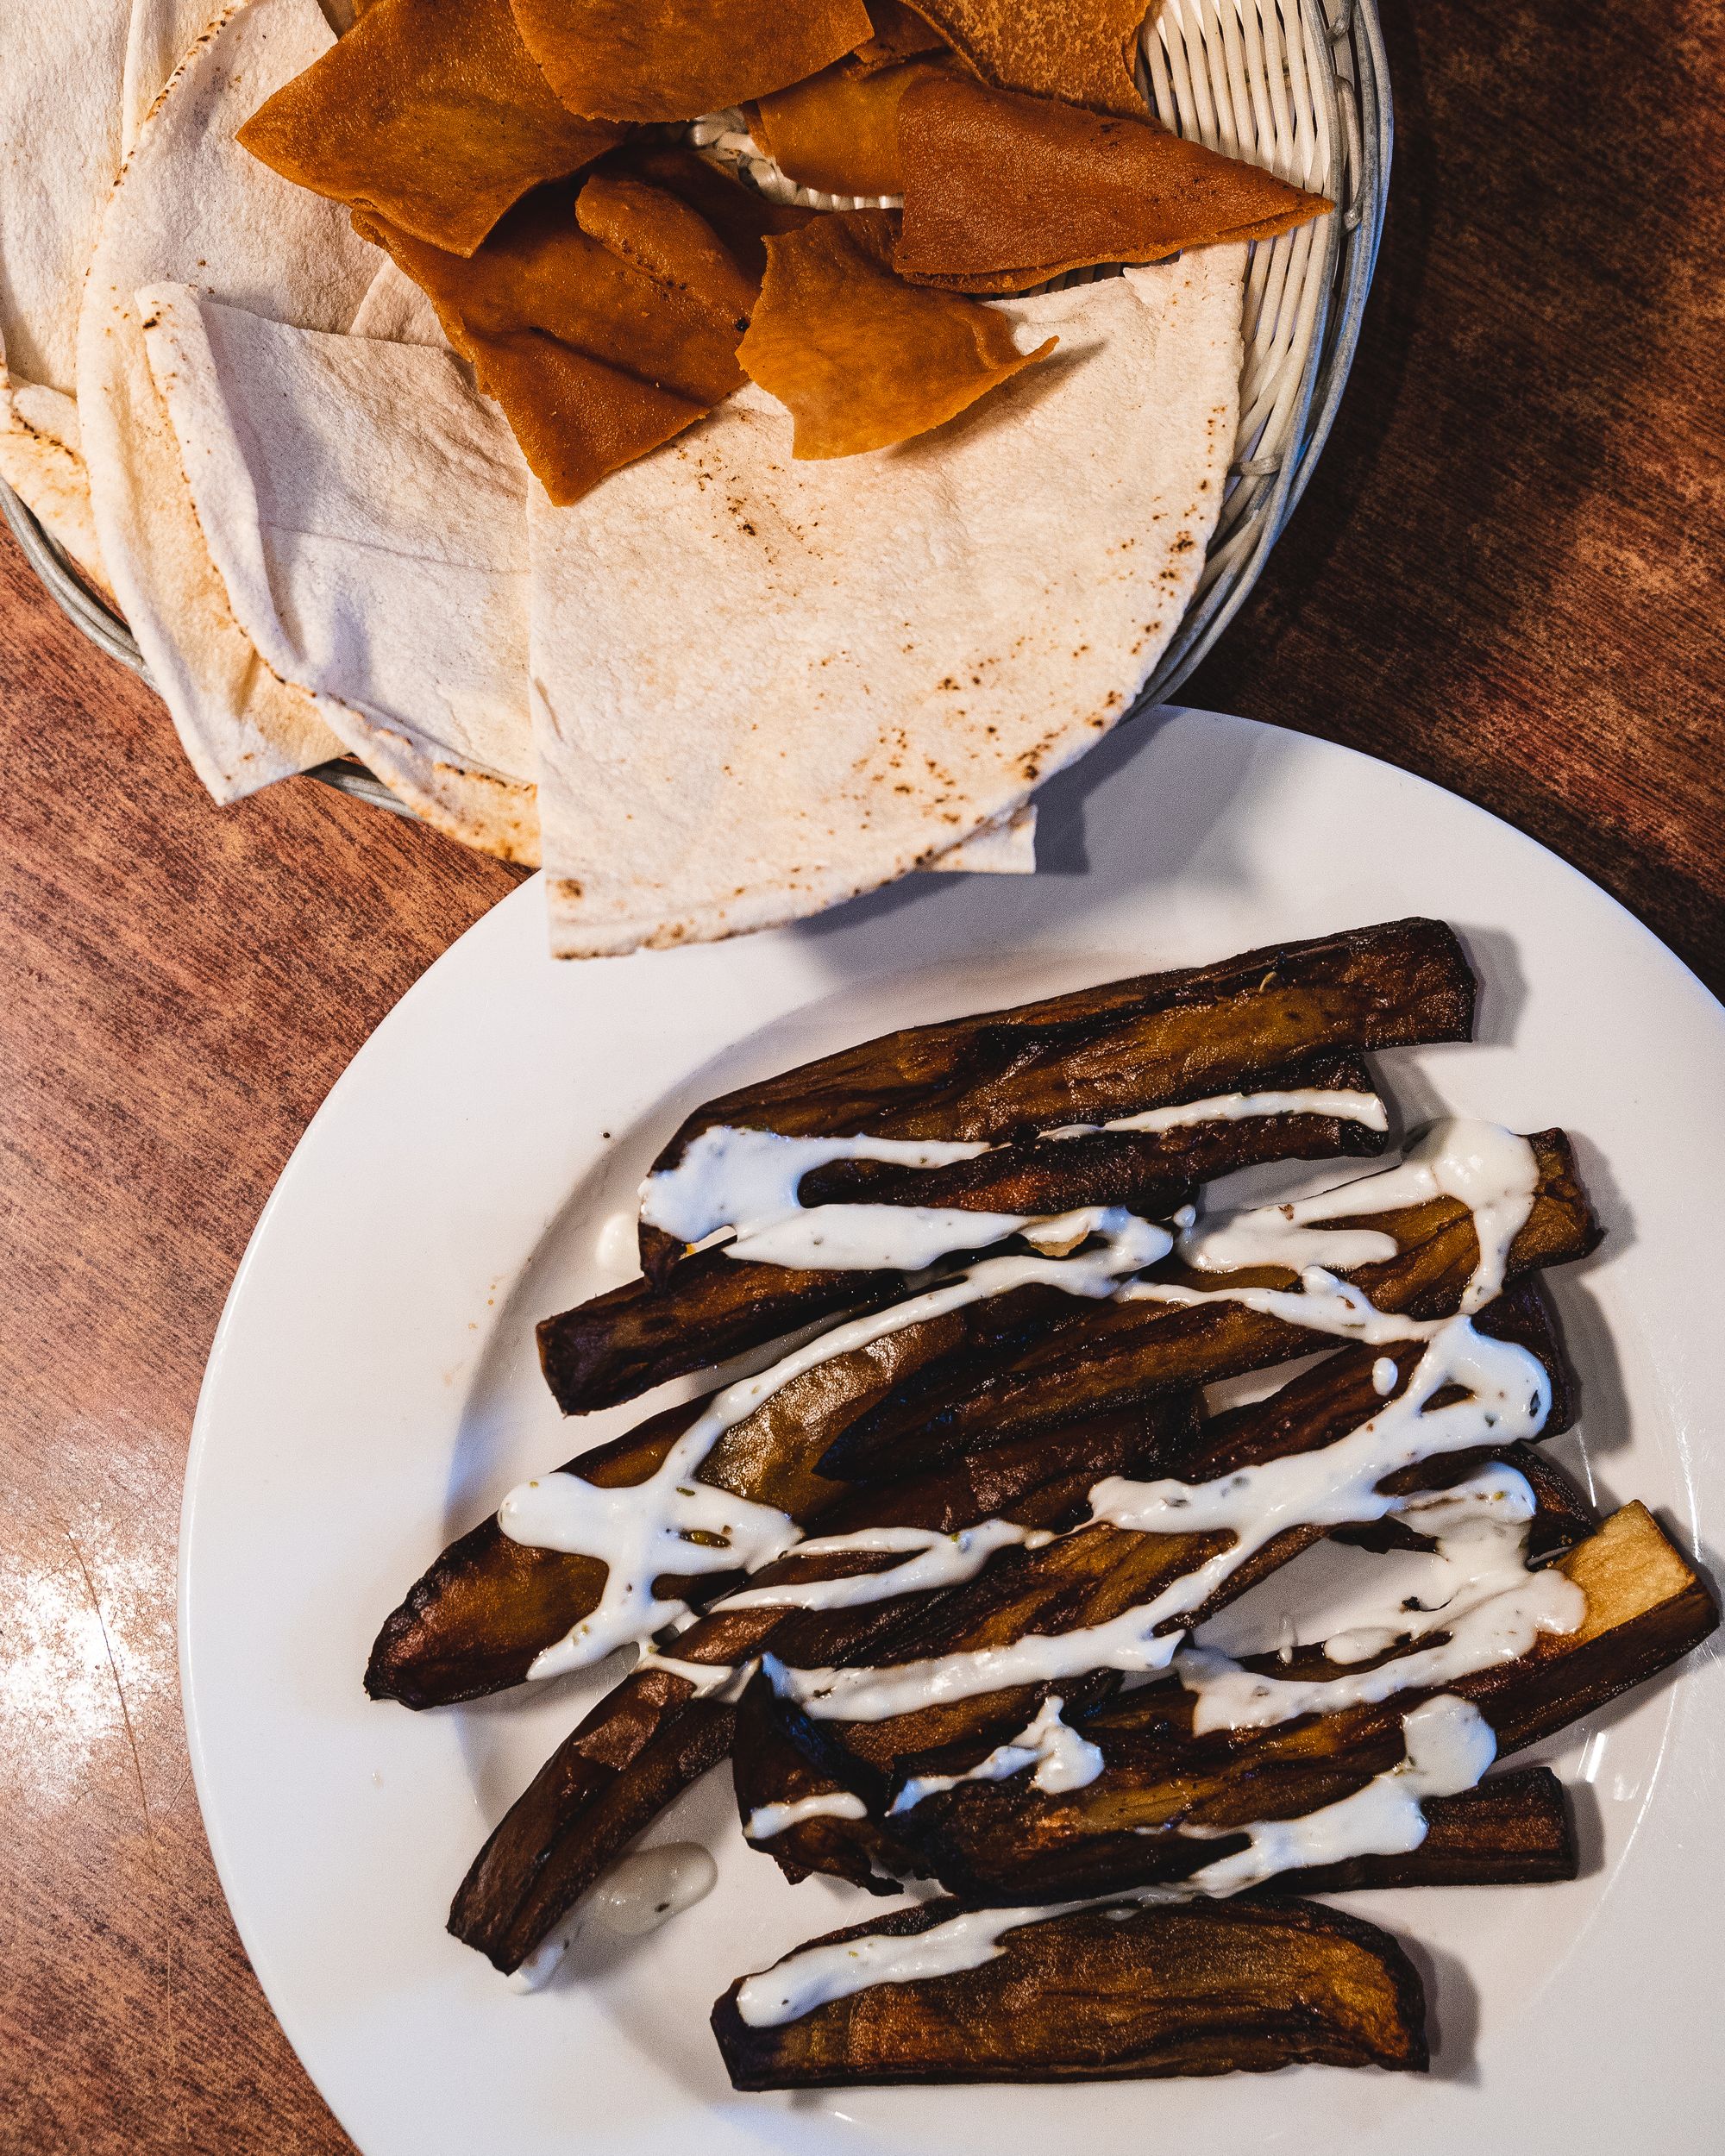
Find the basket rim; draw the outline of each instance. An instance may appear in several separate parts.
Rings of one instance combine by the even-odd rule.
[[[1247,599],[1308,486],[1336,418],[1355,354],[1383,233],[1394,139],[1392,91],[1376,0],[1299,0],[1301,14],[1318,44],[1332,56],[1331,81],[1344,127],[1344,168],[1352,182],[1347,199],[1332,222],[1323,316],[1305,363],[1289,451],[1283,456],[1270,487],[1245,513],[1258,532],[1250,551],[1189,609],[1159,662],[1119,724],[1125,724],[1171,698],[1209,653]],[[0,513],[34,571],[72,623],[103,651],[154,687],[144,657],[122,615],[91,586],[9,485],[0,478]],[[415,822],[423,820],[356,757],[347,755],[312,768],[304,774]],[[1351,78],[1335,63],[1346,49],[1353,61]]]

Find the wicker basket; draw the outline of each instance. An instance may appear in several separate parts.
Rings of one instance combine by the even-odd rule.
[[[1246,597],[1308,480],[1333,420],[1354,351],[1385,214],[1392,135],[1389,83],[1374,0],[1165,0],[1142,33],[1139,78],[1151,108],[1168,126],[1220,152],[1244,157],[1336,201],[1341,212],[1252,248],[1247,276],[1239,429],[1225,500],[1193,600],[1134,708],[1166,701],[1201,661]],[[92,592],[15,494],[0,482],[0,511],[54,599],[92,641],[148,680],[147,668],[123,620]],[[401,815],[412,814],[356,759],[340,758],[310,774]]]

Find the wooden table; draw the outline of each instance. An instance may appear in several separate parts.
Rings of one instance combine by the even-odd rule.
[[[224,812],[202,797],[153,698],[80,641],[0,544],[0,711],[6,745],[0,1053],[6,1293],[0,1446],[0,2151],[317,2155],[348,2147],[283,2040],[237,1945],[209,1858],[189,1778],[173,1658],[174,1548],[183,1458],[202,1364],[235,1264],[288,1151],[337,1074],[408,982],[511,884],[511,872],[302,780]],[[1725,989],[1725,751],[1716,706],[1725,669],[1719,542],[1725,491],[1717,392],[1725,193],[1716,17],[1709,3],[1388,0],[1399,136],[1390,224],[1354,378],[1326,461],[1246,613],[1189,692],[1191,699],[1332,736],[1405,764],[1497,811],[1568,857],[1645,918],[1717,990]]]

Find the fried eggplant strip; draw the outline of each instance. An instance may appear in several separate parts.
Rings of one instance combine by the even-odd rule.
[[[1054,1798],[1015,1785],[965,1783],[916,1807],[901,1830],[942,1883],[970,1900],[1000,1903],[1056,1900],[1181,1877],[1237,1846],[1228,1839],[1195,1840],[1183,1827],[1239,1828],[1257,1821],[1301,1816],[1346,1797],[1403,1756],[1402,1716],[1427,1693],[1408,1691],[1383,1702],[1258,1729],[1192,1734],[1193,1695],[1171,1682],[1135,1691],[1087,1717],[1083,1733],[1104,1752],[1104,1771],[1086,1787]],[[1540,1740],[1675,1662],[1716,1629],[1719,1615],[1709,1591],[1642,1505],[1629,1503],[1559,1562],[1587,1597],[1584,1620],[1575,1633],[1544,1633],[1527,1656],[1446,1683],[1441,1689],[1471,1701],[1496,1731],[1500,1757]],[[1289,1675],[1338,1675],[1318,1657],[1297,1656]]]
[[[1491,1776],[1474,1789],[1454,1796],[1429,1798],[1421,1806],[1427,1826],[1425,1839],[1414,1850],[1396,1856],[1370,1855],[1283,1874],[1251,1892],[1252,1898],[1433,1885],[1496,1885],[1560,1883],[1578,1877],[1580,1859],[1561,1782],[1550,1769],[1540,1766]]]
[[[519,1544],[504,1533],[494,1514],[448,1546],[384,1622],[371,1651],[365,1677],[367,1694],[418,1708],[478,1697],[523,1681],[535,1656],[562,1638],[596,1607],[606,1577],[604,1561]],[[656,1416],[621,1439],[580,1455],[560,1471],[580,1474],[599,1487],[624,1487],[648,1478],[701,1408],[699,1402]]]
[[[366,1674],[368,1692],[415,1707],[448,1703],[492,1692],[524,1679],[536,1655],[561,1639],[596,1606],[604,1584],[605,1566],[593,1558],[515,1544],[492,1517],[446,1549],[384,1623]],[[821,1476],[814,1466],[843,1417],[887,1390],[904,1368],[894,1335],[846,1360],[842,1382],[835,1388],[831,1365],[819,1365],[786,1384],[751,1414],[720,1435],[696,1473],[703,1482],[784,1511],[805,1526],[855,1495],[852,1486]],[[624,1436],[579,1456],[561,1470],[605,1487],[624,1487],[647,1480],[707,1402],[699,1401],[653,1417]],[[724,1590],[724,1576],[708,1574],[699,1589],[708,1599]],[[1184,1427],[1185,1411],[1176,1407],[1174,1416],[1150,1419],[1158,1429]],[[1145,1419],[1129,1410],[1125,1424],[1138,1428]]]
[[[1429,1798],[1423,1805],[1426,1836],[1415,1849],[1400,1854],[1361,1856],[1337,1864],[1287,1872],[1241,1898],[1284,1907],[1290,1896],[1427,1885],[1535,1884],[1571,1880],[1578,1873],[1578,1851],[1561,1783],[1549,1768],[1537,1767],[1491,1777],[1477,1788],[1456,1796]],[[858,1932],[889,1934],[904,1921],[904,1914]],[[932,1904],[944,1915],[957,1912],[956,1901]]]
[[[731,1737],[731,1708],[697,1698],[693,1683],[668,1670],[649,1668],[630,1675],[586,1716],[488,1839],[455,1897],[448,1928],[507,1973],[518,1965],[660,1808],[723,1754]],[[1151,1472],[1173,1457],[1190,1427],[1185,1406],[1168,1402],[1156,1417],[1128,1416],[961,1462],[924,1480],[866,1492],[844,1491],[822,1526],[834,1533],[880,1526],[915,1526],[951,1533],[986,1518],[1006,1516],[1026,1526],[1060,1529],[1082,1515],[1087,1492],[1101,1473]],[[699,1620],[674,1642],[678,1661],[726,1668],[758,1652],[787,1614],[781,1608],[758,1608],[716,1612]],[[792,1557],[759,1573],[756,1584],[872,1569],[890,1559]],[[693,1730],[678,1734],[692,1713]]]
[[[848,1724],[813,1719],[779,1698],[763,1677],[752,1680],[741,1699],[732,1752],[733,1786],[744,1828],[758,1810],[847,1791],[864,1798],[869,1814],[862,1818],[819,1812],[791,1824],[761,1844],[794,1883],[816,1871],[845,1879],[865,1890],[893,1893],[894,1877],[923,1876],[930,1870],[916,1832],[918,1821],[893,1819],[892,1802],[913,1777],[966,1774],[999,1745],[1016,1739],[1051,1695],[1059,1695],[1063,1719],[1075,1725],[1118,1691],[1118,1673],[1100,1670],[1058,1681],[1013,1689],[875,1723]],[[1095,1620],[1167,1583],[1151,1565],[1155,1554],[1126,1545],[1113,1571],[1087,1581],[1082,1576],[1037,1579],[1033,1565],[1007,1567],[1023,1588],[1016,1599],[1003,1592],[1013,1581],[992,1582],[994,1598],[961,1596],[980,1619],[972,1627],[949,1624],[936,1639],[913,1640],[918,1652],[990,1644],[1035,1629],[1052,1633]],[[1567,1477],[1525,1446],[1452,1455],[1396,1477],[1408,1491],[1448,1488],[1497,1460],[1524,1473],[1535,1495],[1531,1546],[1546,1554],[1573,1548],[1597,1523]],[[1205,1607],[1208,1616],[1317,1537],[1317,1530],[1283,1537]],[[1334,1540],[1372,1539],[1380,1546],[1431,1546],[1392,1520],[1363,1531],[1331,1530]],[[1113,1546],[1103,1530],[1073,1538],[1069,1548],[1101,1566]],[[1033,1608],[1037,1587],[1052,1587],[1055,1599],[1049,1615]],[[895,1647],[924,1611],[905,1608]],[[794,1651],[789,1626],[772,1643],[773,1652]],[[1169,1573],[1180,1570],[1179,1556],[1168,1551]]]
[[[1138,976],[1022,1006],[887,1035],[709,1100],[689,1114],[654,1164],[668,1169],[700,1130],[723,1124],[798,1135],[842,1133],[1000,1143],[1022,1142],[1040,1131],[1113,1119],[1253,1086],[1265,1074],[1312,1055],[1471,1037],[1474,978],[1455,934],[1443,923],[1416,918],[1291,944],[1266,947],[1216,964]],[[673,1238],[643,1224],[643,1270],[658,1275],[681,1250]]]
[[[1373,1155],[1383,1150],[1385,1135],[1352,1119],[1310,1113],[1208,1122],[1156,1132],[1097,1132],[1094,1137],[1013,1145],[945,1168],[913,1171],[880,1162],[837,1162],[803,1178],[803,1203],[872,1202],[1044,1216],[1088,1206],[1123,1206],[1147,1218],[1161,1217],[1188,1200],[1201,1181],[1242,1168],[1281,1159]],[[564,1413],[585,1413],[623,1402],[669,1379],[710,1367],[822,1318],[877,1307],[906,1293],[906,1276],[888,1271],[806,1271],[733,1259],[718,1247],[681,1259],[656,1283],[647,1276],[539,1323],[541,1368]],[[1274,1090],[1314,1087],[1371,1094],[1377,1089],[1356,1057],[1327,1057],[1271,1073]]]
[[[737,2009],[745,1978],[716,2003],[712,2023],[733,2084],[740,2090],[904,2083],[1055,2082],[1270,2071],[1298,2062],[1421,2071],[1428,2065],[1423,1990],[1414,1967],[1389,1934],[1346,1914],[1302,1901],[1237,1901],[1188,1906],[1082,1909],[1010,1929],[981,1966],[906,1983],[876,1983],[775,2026],[750,2026]],[[819,1947],[873,1936],[913,1937],[959,1914],[956,1904],[936,1902],[810,1943]]]
[[[1179,1391],[1297,1356],[1313,1345],[1313,1335],[1299,1326],[1220,1298],[1194,1307],[1124,1299],[1082,1303],[1034,1288],[957,1313],[965,1335],[957,1346],[923,1347],[912,1327],[900,1338],[907,1374],[887,1397],[854,1418],[819,1463],[822,1474],[857,1481],[887,1476],[1004,1437],[1098,1411],[1107,1403],[1152,1396],[1164,1386]],[[1372,1216],[1370,1225],[1396,1238],[1397,1257],[1345,1273],[1379,1310],[1426,1319],[1452,1314],[1478,1258],[1471,1213],[1459,1200],[1443,1197],[1403,1211]],[[1509,1252],[1508,1277],[1584,1257],[1600,1239],[1566,1136],[1555,1129],[1530,1136],[1540,1176],[1532,1208]],[[1167,1264],[1151,1277],[1206,1291],[1239,1286],[1295,1287],[1292,1273],[1269,1268],[1229,1275],[1191,1275]]]
[[[1003,1551],[972,1582],[901,1608],[804,1614],[775,1634],[773,1653],[793,1667],[884,1666],[1101,1625],[1155,1596],[1227,1546],[1228,1534],[1151,1535],[1097,1523],[1041,1550]],[[746,1821],[758,1807],[849,1788],[882,1814],[910,1775],[963,1772],[1026,1726],[1046,1696],[1059,1692],[1070,1720],[1097,1695],[1091,1680],[1022,1686],[870,1722],[819,1721],[794,1713],[757,1678],[743,1701],[732,1764],[740,1813]],[[1351,1347],[1297,1376],[1274,1395],[1207,1421],[1172,1470],[1182,1481],[1204,1482],[1332,1444],[1370,1419],[1384,1403],[1372,1380],[1376,1351]],[[913,1812],[903,1834],[875,1820],[818,1815],[788,1827],[766,1846],[794,1878],[818,1869],[867,1886],[880,1870],[919,1870]],[[1571,1546],[1590,1532],[1593,1518],[1565,1480],[1525,1446],[1449,1454],[1397,1472],[1387,1487],[1405,1493],[1451,1486],[1495,1458],[1507,1458],[1535,1483],[1540,1554]],[[1556,1436],[1573,1420],[1572,1398],[1550,1313],[1537,1282],[1528,1282],[1495,1303],[1479,1321],[1483,1330],[1527,1346],[1552,1374],[1552,1407],[1544,1435]],[[1203,1607],[1164,1629],[1196,1625],[1321,1538],[1327,1530],[1308,1525],[1285,1531],[1245,1562]],[[1397,1389],[1405,1385],[1421,1350],[1400,1351]]]

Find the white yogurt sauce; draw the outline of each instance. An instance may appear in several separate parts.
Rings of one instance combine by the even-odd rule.
[[[706,1897],[717,1882],[717,1865],[710,1852],[698,1843],[679,1842],[643,1849],[622,1858],[592,1892],[586,1904],[601,1923],[612,1932],[629,1938],[644,1935]]]
[[[801,1206],[797,1193],[805,1175],[837,1160],[869,1160],[925,1169],[970,1159],[998,1149],[981,1143],[891,1140],[864,1136],[798,1138],[743,1126],[714,1125],[699,1133],[673,1167],[649,1175],[641,1187],[641,1219],[693,1245],[734,1230],[725,1251],[734,1259],[802,1269],[921,1269],[953,1253],[983,1247],[1027,1230],[1038,1216],[876,1203]],[[1384,1104],[1377,1095],[1345,1089],[1306,1088],[1220,1096],[1092,1125],[1075,1124],[1042,1135],[1072,1139],[1105,1131],[1150,1131],[1297,1113],[1331,1115],[1381,1130],[1388,1127]],[[1374,1250],[1385,1238],[1371,1237]]]
[[[797,1137],[753,1128],[714,1125],[697,1134],[671,1168],[649,1174],[640,1188],[641,1219],[692,1244],[725,1229],[750,1230],[801,1211],[797,1193],[805,1175],[840,1160],[862,1160],[925,1169],[957,1163],[1000,1149],[986,1142],[890,1139],[863,1135]],[[1294,1114],[1327,1115],[1383,1131],[1388,1127],[1384,1103],[1377,1094],[1346,1089],[1299,1088],[1250,1094],[1237,1093],[1125,1117],[1100,1125],[1072,1125],[1038,1135],[1064,1139],[1107,1131],[1156,1132],[1208,1123]]]
[[[908,1812],[929,1796],[958,1786],[962,1781],[1000,1781],[1033,1765],[1032,1785],[1047,1793],[1058,1794],[1088,1784],[1101,1772],[1104,1763],[1101,1752],[1062,1719],[1063,1699],[1051,1695],[1030,1725],[1017,1737],[996,1747],[978,1764],[963,1774],[915,1777],[907,1781],[890,1808],[888,1817]]]
[[[1436,1599],[1420,1609],[1387,1608],[1380,1623],[1359,1625],[1325,1642],[1326,1653],[1340,1664],[1364,1660],[1403,1639],[1441,1632],[1440,1644],[1409,1652],[1377,1668],[1330,1679],[1295,1679],[1263,1676],[1208,1649],[1189,1648],[1176,1658],[1176,1675],[1197,1695],[1193,1729],[1266,1727],[1302,1715],[1382,1702],[1400,1690],[1442,1685],[1527,1654],[1541,1633],[1565,1633],[1577,1630],[1586,1613],[1584,1591],[1559,1570],[1529,1572],[1526,1562],[1527,1526],[1535,1507],[1532,1490],[1516,1471],[1498,1463],[1466,1484],[1400,1510],[1399,1517],[1437,1540]]]
[[[1220,1838],[1233,1832],[1244,1831],[1248,1836],[1248,1847],[1204,1867],[1186,1883],[1194,1891],[1224,1897],[1286,1871],[1332,1865],[1364,1855],[1406,1854],[1421,1845],[1427,1831],[1422,1808],[1424,1799],[1456,1795],[1477,1786],[1496,1758],[1496,1736],[1477,1709],[1465,1700],[1440,1695],[1414,1708],[1403,1720],[1405,1759],[1346,1798],[1294,1820],[1256,1823],[1243,1830],[1183,1830]]]
[[[999,1954],[1000,1939],[1013,1928],[1058,1916],[1089,1904],[1077,1903],[977,1910],[965,1913],[910,1938],[869,1934],[852,1940],[807,1948],[743,1982],[736,1999],[740,2017],[750,2027],[775,2027],[799,2018],[823,2004],[880,1983],[910,1983],[974,1969]]]
[[[1463,1304],[1464,1313],[1477,1310],[1501,1292],[1509,1250],[1532,1204],[1538,1177],[1536,1159],[1526,1140],[1496,1125],[1452,1118],[1435,1124],[1396,1166],[1307,1199],[1190,1225],[1182,1231],[1178,1254],[1195,1270],[1224,1271],[1269,1265],[1302,1273],[1312,1266],[1341,1270],[1395,1257],[1395,1238],[1371,1230],[1337,1229],[1327,1225],[1337,1219],[1402,1209],[1447,1195],[1468,1206],[1473,1216],[1481,1257]]]
[[[699,1483],[695,1473],[718,1437],[796,1377],[831,1358],[987,1297],[1038,1284],[1093,1300],[1110,1294],[1121,1278],[1157,1261],[1172,1247],[1169,1232],[1119,1208],[1083,1208],[1044,1224],[1056,1246],[1092,1245],[1067,1258],[1026,1255],[984,1259],[936,1288],[832,1327],[767,1369],[721,1390],[670,1450],[658,1471],[641,1483],[608,1491],[561,1470],[516,1487],[498,1507],[499,1526],[514,1541],[600,1558],[608,1568],[599,1602],[565,1638],[537,1654],[526,1674],[536,1680],[585,1666],[688,1614],[687,1601],[656,1596],[652,1583],[658,1575],[753,1570],[782,1555],[801,1539],[788,1514]],[[694,1543],[685,1538],[697,1530],[712,1539]]]
[[[921,1270],[950,1253],[987,1247],[1025,1229],[1035,1216],[868,1203],[837,1203],[799,1209],[781,1218],[743,1230],[725,1248],[728,1257],[800,1269]]]
[[[1358,1855],[1406,1853],[1422,1843],[1427,1828],[1421,1804],[1428,1796],[1456,1794],[1477,1783],[1496,1757],[1496,1738],[1476,1709],[1459,1699],[1440,1697],[1421,1704],[1404,1719],[1406,1758],[1350,1797],[1299,1820],[1219,1832],[1248,1833],[1248,1848],[1206,1867],[1183,1883],[1063,1903],[969,1911],[909,1938],[875,1934],[805,1949],[743,1982],[736,2000],[740,2018],[750,2027],[777,2027],[874,1984],[912,1983],[970,1971],[997,1957],[1009,1932],[1087,1909],[1166,1905],[1227,1896],[1289,1870],[1337,1862]]]
[[[743,1829],[747,1839],[756,1842],[774,1838],[789,1827],[812,1818],[828,1816],[857,1820],[868,1817],[868,1808],[861,1798],[848,1790],[819,1793],[797,1800],[768,1803],[754,1808]]]
[[[992,1518],[953,1533],[912,1527],[881,1527],[799,1541],[792,1554],[800,1558],[861,1553],[907,1553],[907,1561],[884,1571],[779,1583],[737,1591],[712,1605],[714,1609],[775,1607],[825,1609],[857,1605],[904,1593],[926,1591],[963,1583],[975,1576],[997,1550],[1010,1546],[1038,1547],[1055,1539],[1049,1531],[1025,1529],[1004,1519]]]
[[[715,1125],[697,1134],[672,1168],[649,1175],[641,1185],[641,1219],[687,1243],[698,1243],[721,1229],[755,1226],[799,1211],[798,1188],[806,1174],[838,1160],[867,1160],[926,1169],[975,1158],[991,1149],[984,1143],[896,1140],[866,1137],[790,1137],[768,1131]]]
[[[537,1991],[549,1981],[590,1912],[609,1930],[624,1936],[643,1936],[704,1898],[717,1881],[717,1865],[710,1852],[698,1844],[676,1843],[638,1852],[623,1858],[584,1902],[580,1911],[567,1918],[530,1953],[507,1979],[510,1990],[522,1994]]]
[[[1062,1139],[1088,1136],[1101,1131],[1157,1132],[1210,1123],[1291,1115],[1317,1115],[1356,1122],[1381,1132],[1388,1129],[1386,1106],[1378,1094],[1346,1089],[1295,1088],[1249,1094],[1236,1093],[1178,1106],[1156,1108],[1096,1125],[1076,1124],[1040,1133],[1044,1138]]]

